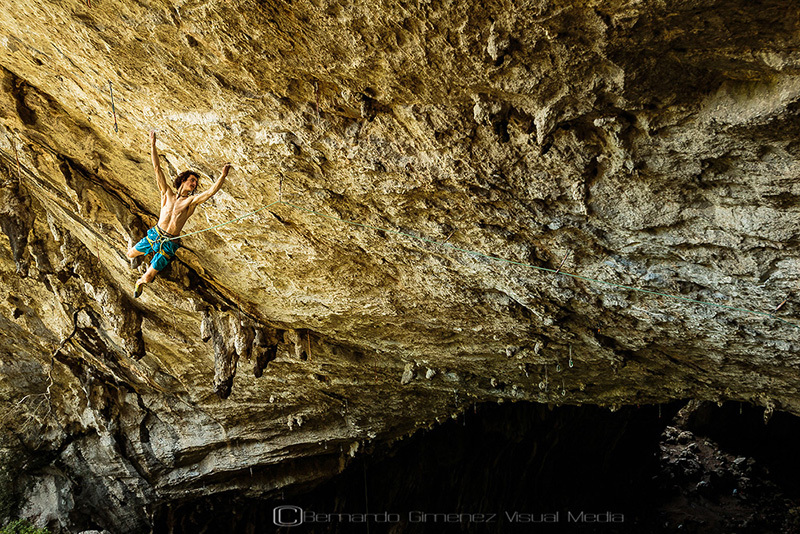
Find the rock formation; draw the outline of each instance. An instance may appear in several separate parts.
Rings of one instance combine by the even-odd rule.
[[[107,3],[102,0],[10,2],[0,5],[0,227],[8,239],[0,239],[0,396],[5,410],[0,438],[0,516],[25,511],[54,528],[104,527],[120,532],[147,532],[157,505],[229,490],[257,497],[313,486],[339,472],[366,442],[396,440],[481,402],[527,401],[612,407],[683,400],[740,401],[798,414],[800,255],[798,251],[800,176],[800,7],[787,1],[587,2],[576,1],[380,3],[295,0],[283,2],[211,1]],[[207,189],[226,161],[235,167],[223,189],[189,220],[187,236],[175,262],[135,301],[130,293],[142,266],[131,266],[124,253],[158,219],[158,191],[148,156],[148,130],[157,129],[164,170],[197,169]]]

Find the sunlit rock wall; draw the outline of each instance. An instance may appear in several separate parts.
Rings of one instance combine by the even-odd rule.
[[[24,514],[52,527],[79,528],[91,523],[122,532],[146,531],[157,504],[231,489],[258,496],[309,487],[337,473],[368,442],[395,440],[480,402],[527,401],[614,406],[682,399],[737,400],[800,414],[797,301],[800,90],[800,12],[791,1],[469,2],[396,3],[307,1],[116,2],[55,1],[3,3],[0,7],[0,226],[9,239],[0,240],[0,397],[3,401],[2,514]],[[177,259],[137,301],[130,294],[138,274],[124,253],[158,219],[159,197],[148,154],[150,129],[156,129],[163,167],[171,176],[188,167],[202,172],[201,188],[208,188],[227,161],[235,167],[222,191],[196,212],[184,231],[199,231],[256,211],[241,220],[186,238]],[[665,294],[643,293],[594,280]]]

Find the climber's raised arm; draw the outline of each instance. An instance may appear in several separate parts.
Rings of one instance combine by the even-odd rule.
[[[160,162],[156,146],[156,131],[152,129],[150,133],[151,151],[151,158],[162,198],[166,195],[167,197],[171,196],[175,197],[172,190],[168,185],[160,166]]]
[[[202,193],[195,196],[192,200],[192,204],[197,205],[201,204],[209,199],[220,190],[226,179],[228,173],[231,167],[230,163],[225,165],[223,168],[222,173],[220,177],[213,185],[210,189]]]
[[[127,257],[133,259],[145,254],[154,254],[147,271],[134,284],[134,298],[138,298],[142,293],[144,285],[153,281],[156,275],[170,263],[181,245],[180,234],[187,221],[194,212],[197,205],[207,200],[221,188],[230,169],[230,165],[226,164],[220,177],[210,190],[195,197],[193,196],[199,182],[199,174],[191,168],[179,173],[174,180],[174,191],[167,182],[161,167],[156,144],[156,131],[152,130],[150,134],[152,162],[160,191],[161,206],[158,223],[147,231],[147,235],[134,245],[129,247]]]

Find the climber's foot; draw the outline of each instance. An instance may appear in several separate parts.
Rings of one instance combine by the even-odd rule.
[[[141,295],[143,291],[144,283],[141,281],[137,281],[135,285],[134,292],[134,298],[139,298]]]

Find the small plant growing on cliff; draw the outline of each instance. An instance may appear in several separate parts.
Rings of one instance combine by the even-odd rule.
[[[0,534],[50,534],[49,529],[41,529],[34,526],[24,519],[17,519],[8,524],[1,529],[0,530]]]

